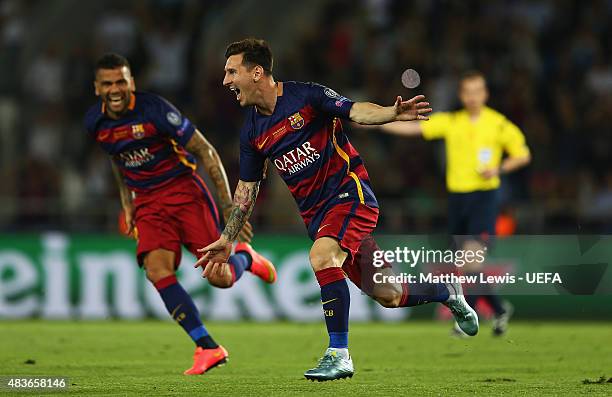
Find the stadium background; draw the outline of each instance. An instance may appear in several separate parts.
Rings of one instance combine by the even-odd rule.
[[[395,95],[427,94],[436,111],[457,109],[456,78],[465,69],[479,68],[488,78],[492,105],[523,129],[534,158],[529,167],[503,179],[503,210],[517,219],[517,234],[603,234],[612,232],[612,125],[609,111],[612,107],[611,8],[610,1],[415,1],[411,2],[376,0],[348,1],[312,0],[307,5],[278,1],[37,1],[3,0],[0,9],[0,317],[90,318],[164,316],[163,308],[134,264],[132,242],[116,236],[119,202],[107,158],[87,137],[82,124],[83,112],[94,102],[91,65],[102,52],[117,51],[130,59],[138,88],[164,95],[193,120],[218,149],[233,187],[237,181],[238,133],[243,117],[233,95],[221,85],[226,44],[249,35],[267,39],[274,50],[276,78],[320,82],[351,98],[391,104]],[[288,274],[270,291],[245,278],[237,289],[212,291],[184,261],[182,278],[208,319],[282,319],[319,320],[318,293],[307,263],[307,240],[294,204],[281,180],[271,172],[252,215],[259,248],[282,261],[280,271]],[[352,130],[348,127],[350,139],[363,155],[382,209],[378,234],[434,234],[446,231],[443,145]],[[517,315],[569,317],[612,318],[611,308],[598,297],[548,297],[518,306]],[[377,310],[367,302],[353,304],[353,319],[401,319],[409,314]],[[422,86],[412,91],[401,87],[400,74],[408,66],[421,74]],[[563,314],[553,310],[560,302],[574,305]]]

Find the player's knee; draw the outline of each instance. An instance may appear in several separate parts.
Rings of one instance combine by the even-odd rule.
[[[174,257],[172,252],[163,250],[156,250],[147,254],[144,259],[144,266],[147,279],[151,282],[155,283],[166,277],[170,276],[174,274]]]
[[[311,249],[309,255],[310,262],[312,267],[315,272],[332,267],[341,267],[347,255],[340,247],[336,241],[330,238],[322,238],[317,240]]]
[[[401,287],[393,284],[388,284],[374,289],[374,294],[373,298],[381,305],[387,308],[396,308],[400,306],[402,296],[402,292]]]
[[[309,257],[312,268],[315,272],[328,268],[333,267],[342,267],[343,260],[336,255],[328,252],[315,252],[311,251]]]
[[[375,297],[375,300],[382,306],[386,308],[395,308],[399,307],[401,296],[401,294],[397,295],[387,295],[379,296]]]
[[[174,274],[175,272],[162,266],[149,265],[145,267],[146,277],[151,283],[155,283],[165,278]]]

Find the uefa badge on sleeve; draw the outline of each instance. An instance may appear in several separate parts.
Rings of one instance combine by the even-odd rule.
[[[181,117],[178,113],[174,112],[168,112],[166,115],[167,121],[171,124],[177,127],[181,125]]]
[[[324,94],[330,98],[332,99],[336,99],[341,100],[342,98],[338,93],[333,90],[329,88],[325,88],[324,90]]]

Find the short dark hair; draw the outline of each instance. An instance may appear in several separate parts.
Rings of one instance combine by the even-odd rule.
[[[94,69],[94,77],[100,69],[113,69],[122,67],[126,67],[131,70],[130,65],[127,59],[119,54],[113,53],[106,53],[99,58],[96,62]]]
[[[271,75],[273,67],[273,58],[271,48],[265,40],[252,38],[249,38],[232,43],[227,47],[225,54],[226,59],[233,55],[243,54],[242,64],[251,68],[257,65],[262,67],[266,75]]]

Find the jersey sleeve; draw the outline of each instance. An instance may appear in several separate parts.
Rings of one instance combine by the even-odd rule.
[[[239,170],[240,180],[247,182],[254,182],[264,179],[265,165],[266,160],[265,156],[258,152],[251,142],[249,132],[249,127],[246,122],[240,133],[240,143]]]
[[[450,128],[451,124],[451,114],[447,112],[439,112],[441,113],[436,113],[430,116],[429,120],[421,122],[420,126],[422,130],[423,136],[425,139],[430,140],[444,138]]]
[[[525,140],[524,135],[516,125],[507,119],[503,119],[501,131],[501,142],[504,149],[510,157],[523,157],[528,156],[530,152]]]
[[[354,103],[353,101],[337,93],[333,90],[325,86],[314,83],[308,83],[307,86],[309,101],[316,109],[331,116],[335,116],[346,119],[349,119],[350,110]]]
[[[156,99],[156,106],[154,106],[155,111],[152,117],[155,121],[156,125],[161,132],[177,142],[179,144],[184,147],[192,137],[195,131],[195,127],[188,118],[184,116],[170,103],[162,98],[158,97]]]

